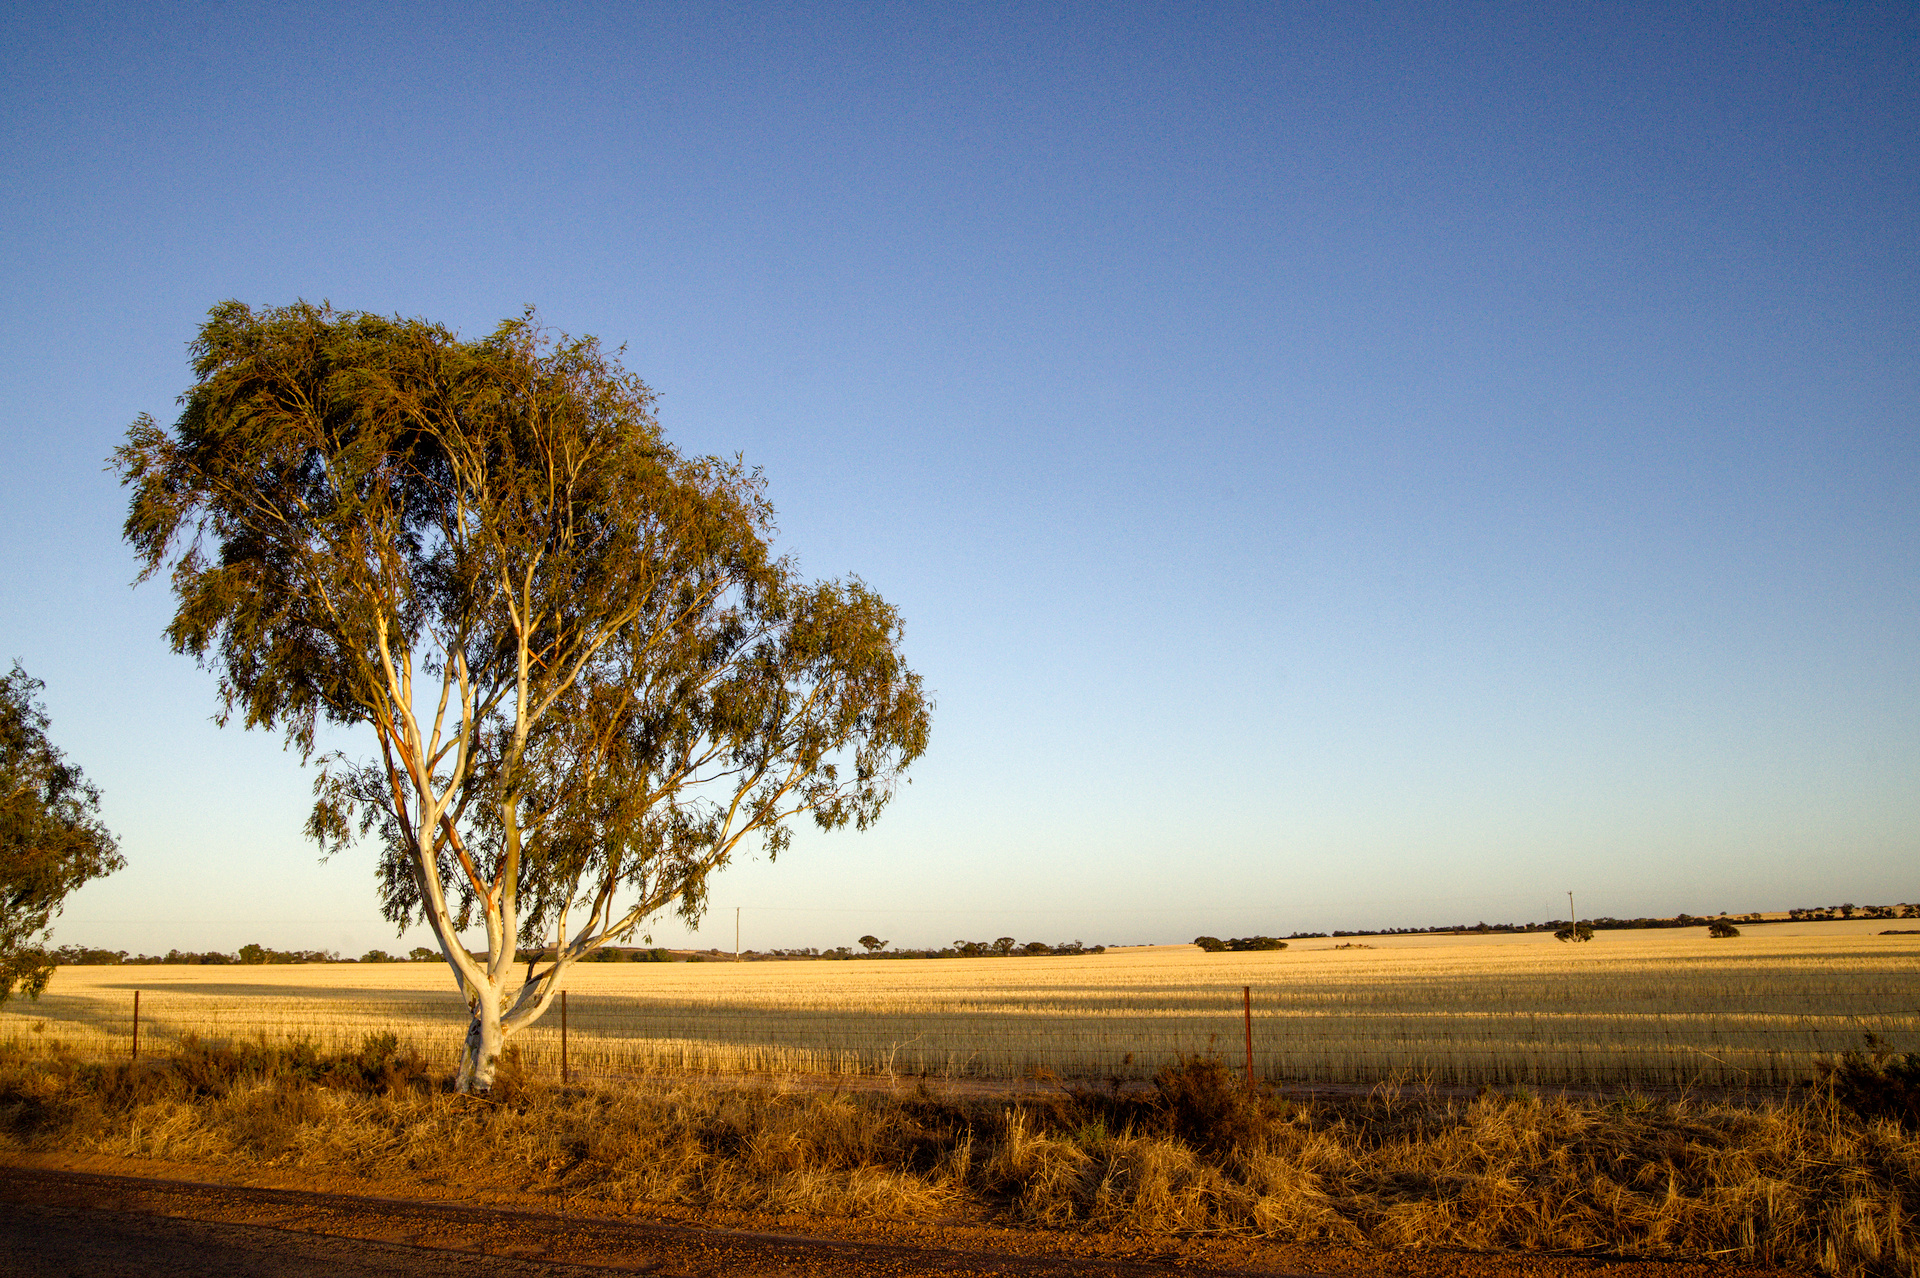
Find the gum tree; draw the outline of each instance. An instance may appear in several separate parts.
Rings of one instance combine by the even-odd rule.
[[[70,892],[92,879],[113,872],[124,865],[113,836],[99,819],[100,794],[49,739],[50,721],[37,696],[44,685],[16,664],[0,683],[0,1005],[17,989],[35,999],[45,988],[58,959],[48,953],[51,922]]]
[[[220,721],[276,729],[319,770],[307,833],[329,854],[359,835],[378,840],[382,907],[390,922],[429,925],[471,1011],[458,1077],[462,1090],[487,1091],[503,1042],[547,1011],[569,966],[671,907],[692,922],[704,911],[708,878],[752,838],[772,857],[788,846],[794,819],[866,829],[927,743],[930,703],[899,653],[900,616],[860,580],[809,582],[770,548],[774,517],[760,476],[736,460],[682,456],[659,433],[649,389],[592,340],[550,336],[528,314],[470,342],[435,324],[301,305],[257,311],[233,301],[214,308],[192,347],[195,382],[171,431],[142,416],[114,460],[132,495],[124,532],[143,560],[142,580],[170,566],[177,607],[167,638],[219,674]],[[377,752],[361,760],[316,750],[322,726],[369,729]],[[458,936],[484,927],[485,952],[469,953]]]

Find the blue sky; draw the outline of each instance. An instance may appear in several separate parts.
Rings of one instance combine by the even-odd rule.
[[[743,906],[748,945],[837,945],[870,931],[906,945],[999,934],[1106,942],[1554,916],[1572,888],[1584,913],[1635,914],[1920,899],[1920,217],[1920,13],[1910,5],[1544,6],[17,5],[0,18],[0,386],[0,651],[43,679],[58,741],[101,785],[129,867],[71,898],[59,939],[124,948],[388,945],[365,855],[320,864],[298,835],[311,780],[271,737],[214,728],[212,679],[164,648],[165,586],[131,590],[122,494],[102,462],[138,412],[170,419],[194,328],[214,302],[311,300],[437,319],[476,335],[531,302],[553,326],[623,344],[683,448],[745,455],[768,471],[787,546],[816,574],[860,573],[905,611],[910,656],[938,697],[933,747],[875,832],[799,839],[790,857],[729,869],[701,944],[732,945],[732,906]]]

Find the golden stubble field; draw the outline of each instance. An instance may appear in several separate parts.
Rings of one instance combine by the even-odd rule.
[[[1237,1064],[1244,1053],[1240,987],[1253,987],[1256,1071],[1272,1079],[1362,1084],[1396,1076],[1466,1084],[1776,1085],[1809,1078],[1816,1058],[1859,1046],[1870,1032],[1897,1050],[1920,1050],[1920,936],[1880,936],[1884,921],[1749,925],[1741,938],[1714,941],[1700,929],[1602,933],[1590,945],[1559,944],[1548,935],[1365,937],[1363,949],[1336,949],[1336,940],[1301,940],[1282,953],[1208,955],[1186,946],[1115,949],[1098,956],[989,959],[581,965],[570,978],[569,1057],[576,1067],[608,1072],[670,1070],[1001,1078],[1145,1076],[1178,1053],[1215,1051]],[[143,1051],[192,1033],[208,1039],[311,1039],[323,1047],[353,1046],[369,1031],[388,1031],[450,1063],[465,1019],[446,967],[439,964],[61,968],[39,1003],[12,1000],[0,1012],[0,1038],[60,1043],[101,1056],[129,1050],[133,991],[141,991]],[[516,1038],[529,1068],[557,1066],[559,1016]]]

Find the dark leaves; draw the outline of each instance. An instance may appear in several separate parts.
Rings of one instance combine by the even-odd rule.
[[[100,794],[48,739],[49,719],[35,697],[42,686],[16,663],[0,686],[0,1004],[17,986],[36,998],[50,976],[54,961],[43,953],[48,927],[67,894],[89,880],[123,867],[115,840],[98,819]]]

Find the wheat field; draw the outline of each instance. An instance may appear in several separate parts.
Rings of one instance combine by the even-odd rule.
[[[1244,1052],[1241,987],[1252,987],[1255,1070],[1271,1080],[1356,1084],[1410,1076],[1447,1084],[1780,1085],[1810,1078],[1817,1058],[1858,1046],[1870,1032],[1896,1050],[1920,1050],[1920,936],[1880,936],[1882,921],[1751,925],[1739,939],[1709,940],[1702,929],[1602,933],[1592,944],[1562,945],[1546,934],[1364,938],[1365,949],[1336,949],[1336,940],[1301,940],[1284,952],[1206,955],[1188,946],[1123,948],[1092,956],[989,959],[582,965],[569,979],[569,1061],[577,1068],[607,1073],[665,1071],[1074,1079],[1144,1077],[1177,1054],[1214,1051],[1237,1063]],[[15,999],[0,1008],[0,1040],[24,1039],[103,1056],[130,1050],[133,991],[140,990],[143,1052],[194,1034],[204,1039],[310,1039],[325,1049],[355,1045],[369,1031],[388,1031],[450,1063],[464,1027],[464,1010],[443,964],[61,968],[38,1004]],[[558,1067],[558,1014],[514,1039],[530,1069]]]

